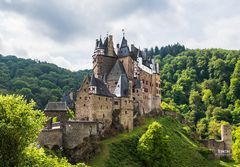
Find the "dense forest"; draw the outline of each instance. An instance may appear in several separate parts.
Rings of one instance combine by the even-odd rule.
[[[85,70],[74,72],[59,67],[53,64],[28,59],[24,59],[18,58],[14,56],[4,56],[0,55],[0,93],[7,94],[20,94],[25,96],[28,100],[32,99],[36,102],[39,109],[43,109],[48,101],[58,101],[62,99],[62,97],[70,91],[76,94],[76,91],[79,87],[85,75],[89,74],[92,71],[88,70]]]
[[[221,136],[219,130],[220,124],[238,124],[240,121],[240,51],[234,50],[212,49],[194,50],[186,49],[186,51],[182,45],[182,49],[176,49],[176,45],[167,46],[165,50],[176,50],[177,54],[173,55],[170,51],[169,54],[162,55],[158,55],[154,58],[160,60],[161,68],[161,79],[163,107],[167,107],[174,111],[182,113],[187,118],[189,122],[193,123],[194,127],[202,139],[208,137],[217,139]]]

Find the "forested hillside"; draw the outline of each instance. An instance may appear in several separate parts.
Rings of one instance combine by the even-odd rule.
[[[163,105],[169,107],[177,112],[183,113],[188,120],[195,124],[196,130],[202,138],[208,137],[213,138],[218,138],[220,133],[219,130],[220,124],[225,123],[236,124],[240,122],[240,51],[233,50],[213,49],[207,49],[201,50],[198,49],[194,50],[187,50],[182,52],[175,56],[168,54],[163,56],[159,55],[155,58],[160,59],[161,65],[161,77],[162,95],[163,101],[171,105]]]
[[[43,109],[48,101],[56,101],[61,100],[65,93],[71,90],[75,93],[84,77],[86,75],[90,73],[90,70],[86,70],[74,72],[59,67],[53,64],[28,59],[24,59],[18,58],[14,56],[4,56],[0,55],[0,93],[7,94],[12,94],[12,93],[24,95],[28,100],[32,99],[37,102],[38,108]]]
[[[90,166],[95,167],[124,167],[126,166],[131,167],[154,166],[160,166],[193,167],[221,167],[225,166],[224,162],[214,160],[216,161],[205,159],[210,154],[207,150],[199,146],[196,140],[192,140],[188,131],[189,127],[180,123],[176,120],[169,117],[161,117],[157,118],[146,118],[144,125],[138,127],[133,130],[133,132],[121,134],[113,138],[108,139],[101,141],[101,146],[102,154],[100,154],[96,157],[90,162]],[[138,148],[137,150],[141,135],[146,131],[147,126],[154,121],[156,121],[162,125],[163,129],[163,134],[169,136],[167,140],[171,149],[170,153],[166,153],[166,149],[161,149],[156,153],[155,151],[150,154],[146,155],[148,152],[147,150],[144,157],[157,158],[150,165],[146,165],[141,157]],[[154,141],[154,135],[149,136],[151,138],[149,141],[153,142],[150,147],[158,148],[162,146],[159,142],[159,135],[157,141]],[[171,159],[165,165],[161,161],[161,165],[156,165],[156,161],[167,158],[170,154]],[[146,147],[146,149],[150,150],[153,148]],[[155,157],[160,155],[166,155],[161,157]],[[153,147],[157,145],[159,147]],[[166,148],[166,146],[163,147]]]

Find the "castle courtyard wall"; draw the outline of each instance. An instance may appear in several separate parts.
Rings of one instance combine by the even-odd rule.
[[[98,133],[97,124],[96,122],[86,121],[68,121],[65,125],[63,138],[63,142],[64,148],[71,149],[77,146],[83,142],[84,138],[88,137],[91,135],[97,135]]]
[[[63,129],[59,127],[60,128],[50,129],[43,129],[41,132],[38,137],[38,141],[41,147],[43,147],[51,149],[55,146],[58,146],[56,147],[61,148],[63,143]]]

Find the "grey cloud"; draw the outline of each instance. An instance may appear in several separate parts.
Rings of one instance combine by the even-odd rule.
[[[62,42],[69,39],[71,40],[75,38],[84,38],[97,31],[104,31],[106,28],[109,21],[129,16],[135,12],[140,10],[145,11],[154,11],[166,10],[168,6],[167,0],[147,0],[149,1],[141,0],[134,0],[130,1],[126,0],[118,1],[107,0],[103,1],[83,1],[83,6],[80,1],[74,1],[50,0],[46,1],[36,0],[21,0],[17,1],[0,1],[0,10],[7,10],[21,14],[27,16],[30,20],[35,21],[39,21],[45,24],[53,31],[43,31],[34,25],[32,25],[32,28],[37,30],[37,31],[41,32],[57,41]]]
[[[108,32],[114,35],[114,43],[120,42],[121,36],[121,29],[125,28],[129,43],[134,42],[142,48],[157,45],[164,45],[179,42],[189,45],[185,47],[206,47],[210,46],[217,47],[221,46],[235,47],[240,45],[239,41],[238,30],[240,26],[238,21],[240,1],[234,0],[174,0],[100,0],[102,1],[93,0],[0,0],[0,14],[6,12],[13,12],[18,15],[26,17],[26,28],[30,35],[26,37],[29,41],[38,42],[40,47],[33,47],[29,44],[20,46],[24,49],[17,52],[21,54],[35,55],[37,51],[53,57],[65,57],[58,63],[63,63],[65,59],[72,64],[75,68],[82,65],[82,61],[91,63],[91,57],[94,47],[94,41],[101,33],[103,36]],[[5,49],[14,50],[16,43],[25,41],[21,37],[17,39],[19,32],[17,28],[8,33],[3,33],[2,39],[9,38],[13,38],[16,42],[4,43]],[[39,41],[46,42],[43,46]],[[221,41],[228,41],[227,44]],[[236,20],[232,18],[238,16]],[[0,41],[0,50],[1,48],[1,39]],[[6,32],[10,31],[5,28]],[[228,25],[231,25],[229,29]]]
[[[30,20],[35,21],[39,21],[49,27],[53,31],[47,32],[43,32],[45,33],[54,39],[59,40],[64,40],[70,38],[75,34],[82,31],[83,33],[81,34],[85,34],[84,33],[87,29],[81,21],[75,20],[78,18],[75,12],[69,9],[66,5],[61,3],[57,3],[57,1],[49,0],[51,1],[12,1],[11,3],[3,2],[0,3],[0,8],[4,10],[9,10],[27,16]],[[38,29],[38,26],[33,28]],[[40,28],[38,31],[42,32],[41,31]]]

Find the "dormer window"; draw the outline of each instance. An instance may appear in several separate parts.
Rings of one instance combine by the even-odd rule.
[[[96,86],[90,86],[89,89],[89,94],[96,94],[96,89],[97,91]]]

